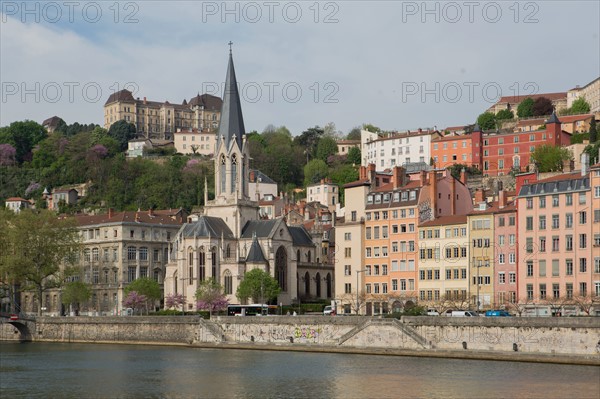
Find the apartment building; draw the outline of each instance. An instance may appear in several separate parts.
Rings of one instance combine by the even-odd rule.
[[[600,117],[600,78],[597,78],[582,87],[577,86],[567,92],[567,107],[571,107],[574,101],[580,98],[585,98],[586,102],[590,105],[590,113],[594,114],[598,117]]]
[[[81,315],[121,315],[123,310],[124,290],[129,283],[140,277],[147,277],[155,279],[163,286],[166,266],[169,257],[170,241],[174,237],[187,216],[183,210],[161,210],[116,212],[109,210],[107,214],[75,216],[82,242],[82,250],[76,263],[82,274],[75,277],[91,285],[92,296],[88,302],[80,306]],[[57,315],[66,314],[69,310],[62,307],[60,297],[60,289],[46,291],[43,301],[46,315]],[[34,311],[35,301],[29,293],[22,293],[22,304],[24,311]]]
[[[337,185],[333,183],[330,179],[321,179],[321,181],[307,186],[306,191],[306,197],[308,202],[318,202],[332,210],[334,210],[337,203],[339,203],[339,189]]]
[[[481,143],[482,132],[477,126],[471,134],[453,135],[449,135],[439,138],[434,139],[431,144],[431,155],[434,167],[439,168],[445,168],[457,164],[464,164],[481,169],[482,161],[482,141]]]
[[[560,120],[554,113],[546,122],[546,128],[542,130],[531,131],[527,132],[506,132],[502,133],[490,132],[484,133],[482,138],[483,142],[483,164],[482,171],[484,175],[494,176],[499,175],[506,175],[512,170],[523,170],[530,164],[530,155],[537,147],[542,145],[565,146],[570,144],[570,140],[571,134],[562,130]]]
[[[196,154],[200,155],[211,156],[214,154],[216,142],[216,130],[201,130],[197,128],[178,128],[173,134],[173,140],[176,151],[182,154]]]
[[[104,128],[109,129],[112,124],[120,120],[124,120],[135,125],[139,137],[173,140],[173,133],[180,129],[196,129],[200,131],[215,132],[219,126],[222,102],[221,98],[207,94],[198,95],[190,99],[189,104],[185,98],[181,104],[172,104],[167,101],[163,102],[151,101],[146,99],[134,98],[131,91],[124,89],[110,95],[104,106]]]
[[[422,163],[429,166],[431,155],[431,143],[433,139],[441,138],[441,134],[436,130],[426,129],[428,130],[419,129],[416,131],[399,132],[380,134],[374,133],[363,130],[361,133],[361,144],[362,166],[367,166],[375,163],[377,170],[391,169],[396,166],[406,166],[410,164]]]
[[[421,224],[443,216],[456,215],[464,215],[473,209],[469,191],[464,183],[453,178],[447,170],[440,173],[435,171],[407,174],[404,168],[396,166],[391,174],[383,173],[375,174],[374,169],[375,165],[370,165],[371,175],[375,175],[375,184],[371,186],[366,201],[364,255],[364,271],[365,275],[364,288],[366,305],[365,309],[366,315],[386,313],[391,310],[396,312],[406,305],[418,302],[418,229]]]
[[[494,294],[493,301],[495,308],[502,307],[508,308],[513,304],[518,303],[517,292],[517,260],[518,248],[516,239],[517,233],[517,221],[516,205],[514,201],[509,201],[506,192],[500,190],[498,202],[492,205],[494,217],[494,286],[493,290]]]
[[[592,219],[591,223],[592,235],[592,255],[593,267],[592,274],[593,294],[596,298],[600,298],[600,162],[590,168],[590,176],[592,193],[591,206]],[[595,312],[600,312],[600,303],[595,310]]]
[[[593,223],[593,193],[590,184],[590,174],[585,167],[579,172],[563,174],[537,181],[535,175],[526,176],[530,181],[520,187],[517,201],[518,213],[518,293],[520,301],[528,304],[549,305],[554,314],[560,313],[565,301],[585,301],[596,289],[594,267],[592,258],[594,233],[598,225]]]
[[[419,226],[419,234],[418,287],[420,304],[436,309],[441,313],[448,309],[467,309],[469,301],[469,242],[466,215],[447,215],[424,223]]]

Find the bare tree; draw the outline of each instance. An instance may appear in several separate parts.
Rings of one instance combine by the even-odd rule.
[[[584,296],[581,295],[572,297],[572,302],[583,311],[586,315],[590,315],[595,306],[600,306],[600,297],[596,296],[590,296],[586,295]]]
[[[508,300],[507,305],[512,309],[521,317],[527,306],[533,304],[534,301],[532,297],[531,299],[524,297],[520,299],[517,298],[516,301],[509,301]]]

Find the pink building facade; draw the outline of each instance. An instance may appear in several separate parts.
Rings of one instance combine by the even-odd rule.
[[[568,302],[572,303],[587,302],[595,287],[593,277],[599,275],[593,273],[594,269],[592,254],[593,226],[599,227],[592,220],[592,192],[590,188],[590,173],[577,172],[553,177],[523,185],[519,190],[517,199],[518,215],[517,253],[518,263],[517,274],[519,303],[544,305],[555,315],[560,315],[561,309]]]
[[[518,253],[516,220],[517,220],[516,204],[512,203],[506,204],[505,193],[501,192],[497,210],[494,216],[494,229],[495,259],[494,263],[495,267],[494,290],[495,297],[494,302],[499,305],[504,305],[517,302],[517,263]]]

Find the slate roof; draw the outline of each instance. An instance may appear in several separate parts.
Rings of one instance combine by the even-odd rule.
[[[255,233],[257,237],[265,238],[270,236],[275,228],[279,221],[278,219],[272,219],[270,220],[254,220],[248,221],[244,227],[240,238],[244,239],[244,238],[248,239],[253,238],[253,234]]]
[[[119,101],[122,102],[134,102],[135,100],[132,94],[133,93],[128,90],[124,89],[110,95],[108,99],[105,103],[105,105],[115,102]]]
[[[232,54],[230,53],[222,104],[221,113],[221,118],[217,137],[217,148],[219,148],[222,136],[226,147],[228,149],[233,139],[237,142],[239,148],[242,149],[242,137],[245,133],[245,129],[243,119],[240,99],[233,61]]]
[[[277,184],[275,181],[263,173],[259,170],[253,168],[250,172],[250,178],[249,182],[251,183],[255,183],[259,178],[261,183],[270,184]],[[251,173],[254,172],[254,174]]]
[[[558,175],[547,179],[541,180],[532,184],[522,186],[519,192],[519,197],[533,196],[553,194],[569,192],[585,191],[590,189],[590,179],[588,175],[582,177],[580,172],[576,172],[568,174]]]
[[[79,226],[85,226],[102,224],[107,223],[137,223],[163,225],[169,225],[178,226],[182,224],[178,219],[172,218],[169,214],[152,212],[154,213],[152,214],[148,211],[127,211],[123,212],[117,212],[109,214],[91,215],[79,215],[73,216]]]
[[[246,260],[247,263],[266,263],[267,261],[265,257],[261,247],[258,241],[256,236],[254,236]]]
[[[195,222],[186,224],[182,227],[181,232],[182,236],[187,237],[208,237],[208,236],[221,238],[222,236],[227,239],[233,239],[234,235],[226,224],[221,218],[208,216],[202,216]]]
[[[288,228],[292,237],[293,243],[296,246],[315,246],[309,234],[303,226],[289,226]]]
[[[205,110],[218,111],[222,108],[223,102],[219,97],[208,94],[199,95],[199,94],[191,99],[190,98],[189,106],[203,106]],[[184,105],[188,105],[188,103],[184,101]]]

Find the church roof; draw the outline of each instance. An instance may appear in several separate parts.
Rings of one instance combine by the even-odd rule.
[[[232,54],[230,53],[223,97],[223,101],[221,109],[221,118],[217,138],[217,148],[219,148],[222,137],[224,138],[224,144],[228,149],[233,139],[237,142],[239,148],[242,149],[242,137],[245,133],[245,129],[243,119],[240,99],[233,61]]]
[[[234,238],[234,235],[226,224],[221,218],[208,216],[201,216],[196,222],[185,224],[180,231],[183,237],[223,237],[229,239]]]
[[[242,231],[241,238],[245,238],[248,239],[253,238],[253,234],[256,234],[257,237],[265,238],[270,237],[277,226],[279,221],[278,219],[273,219],[269,220],[252,220],[247,222]]]
[[[249,263],[263,263],[267,262],[261,247],[256,237],[254,235],[253,240],[250,249],[246,258],[246,262]]]
[[[293,244],[296,246],[315,246],[309,234],[303,226],[291,226],[288,227],[293,240]]]

